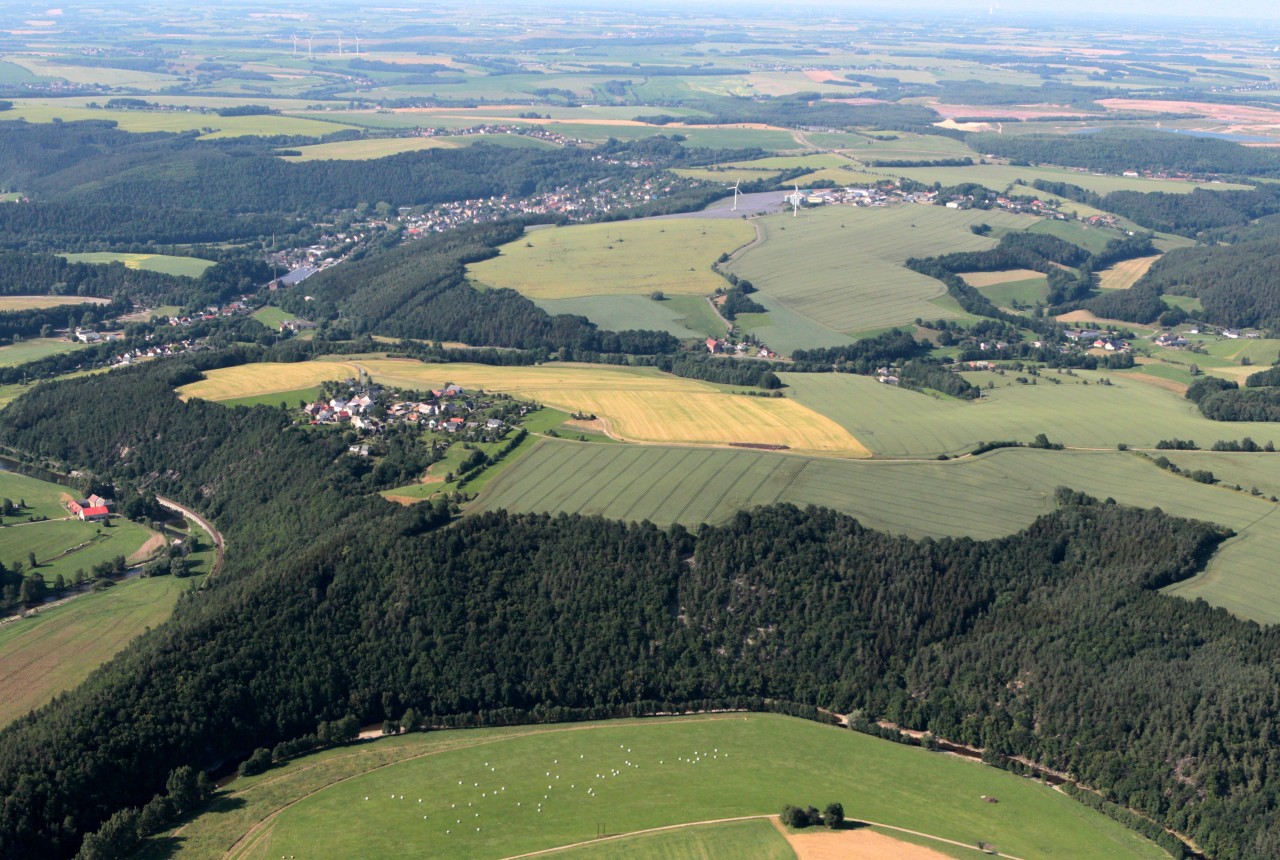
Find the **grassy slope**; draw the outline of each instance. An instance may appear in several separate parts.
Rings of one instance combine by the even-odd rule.
[[[268,328],[274,329],[278,329],[281,323],[293,319],[297,319],[296,315],[290,313],[280,308],[273,306],[265,306],[253,312],[252,318],[258,321]]]
[[[156,254],[120,253],[112,252],[91,252],[85,253],[63,255],[69,262],[99,263],[122,262],[127,268],[149,270],[165,274],[197,277],[215,263],[212,261],[199,258]]]
[[[750,280],[760,291],[794,311],[830,329],[845,333],[910,322],[917,317],[953,316],[927,301],[944,293],[942,283],[911,271],[901,265],[908,257],[991,248],[996,240],[972,234],[968,227],[983,220],[999,228],[1022,228],[1034,223],[1031,219],[997,212],[961,211],[904,203],[890,208],[827,207],[804,212],[801,219],[782,214],[757,220],[767,236],[764,243],[745,252],[728,267],[735,273]]]
[[[325,753],[231,785],[232,796],[214,804],[214,811],[183,828],[174,857],[216,857],[258,820],[300,796],[333,784],[284,810],[255,845],[237,856],[262,858],[293,854],[316,858],[416,854],[470,858],[493,858],[590,839],[601,821],[613,833],[715,818],[774,813],[786,802],[843,802],[847,815],[894,824],[970,843],[982,838],[1017,856],[1090,858],[1161,857],[1161,851],[1120,826],[1040,784],[972,763],[790,718],[768,715],[728,715],[716,718],[631,721],[416,735]],[[983,794],[1000,798],[995,806],[980,800]],[[374,771],[369,769],[395,759],[408,759]]]
[[[588,296],[558,299],[538,299],[534,303],[551,315],[566,314],[585,316],[603,330],[620,331],[636,329],[665,331],[679,338],[705,337],[709,334],[724,334],[724,323],[718,323],[718,329],[708,330],[708,317],[715,319],[708,306],[705,315],[692,316],[697,304],[707,305],[702,296],[669,296],[666,300],[659,302],[645,296],[633,295],[615,296]]]
[[[537,231],[502,247],[500,256],[469,266],[470,274],[476,281],[496,287],[510,287],[534,299],[559,299],[586,296],[627,295],[647,296],[653,292],[706,295],[726,283],[708,267],[723,253],[730,252],[755,238],[754,230],[743,221],[727,219],[672,219],[582,225]]]
[[[38,338],[0,347],[0,366],[15,366],[40,359],[47,356],[72,351],[83,348],[84,344],[77,342],[72,342],[59,338]]]

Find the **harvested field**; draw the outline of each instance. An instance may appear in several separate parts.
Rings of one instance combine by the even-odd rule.
[[[70,262],[94,263],[99,264],[122,262],[127,268],[153,271],[165,274],[198,277],[207,269],[214,265],[213,261],[200,258],[159,254],[102,252],[83,253],[62,255]]]
[[[1161,255],[1154,255],[1123,261],[1099,272],[1099,288],[1104,289],[1128,289],[1141,278]]]
[[[739,219],[703,219],[681,218],[578,225],[534,232],[501,248],[501,255],[467,267],[471,277],[479,283],[498,288],[512,288],[532,299],[555,299],[586,296],[625,295],[646,296],[656,291],[672,294],[707,295],[726,284],[709,266],[723,253],[732,252],[756,237],[753,227]]]

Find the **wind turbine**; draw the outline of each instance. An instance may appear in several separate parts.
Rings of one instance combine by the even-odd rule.
[[[356,48],[355,52],[358,57],[360,53],[360,37],[357,35],[355,38],[355,42]]]
[[[343,53],[343,49],[344,47],[342,35],[338,35],[338,53],[340,57]]]
[[[798,188],[798,183],[794,183],[794,193],[792,197],[793,209],[793,218],[798,217],[798,208],[801,197],[800,196]]]
[[[738,207],[737,205],[738,201],[739,194],[740,178],[733,187],[734,195],[734,200],[732,208],[732,211],[736,211]]]
[[[313,59],[312,42],[312,37],[308,36],[306,40],[307,41],[308,59]]]
[[[297,56],[298,42],[297,38],[296,34],[291,34],[292,44],[292,54],[295,58]]]

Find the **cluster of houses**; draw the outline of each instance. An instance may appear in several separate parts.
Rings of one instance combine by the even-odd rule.
[[[103,521],[110,517],[114,502],[96,494],[91,494],[85,499],[69,501],[67,507],[71,514],[83,521]]]
[[[1103,331],[1087,329],[1074,329],[1064,332],[1064,336],[1070,341],[1087,348],[1100,349],[1111,352],[1126,352],[1130,350],[1129,343],[1109,333]]]
[[[734,354],[738,356],[753,356],[759,358],[777,358],[778,354],[770,350],[765,345],[754,345],[743,342],[733,343],[723,338],[707,337],[705,343],[706,347],[712,355],[725,355]]]
[[[169,317],[168,324],[173,327],[188,326],[198,322],[214,320],[233,316],[250,314],[253,309],[243,300],[234,300],[222,306],[208,306],[202,311],[198,311],[187,315],[173,316]]]
[[[1153,338],[1153,343],[1158,346],[1169,348],[1187,348],[1195,343],[1183,335],[1215,335],[1230,339],[1259,339],[1263,334],[1257,330],[1243,331],[1229,327],[1219,328],[1203,325],[1189,327],[1182,333],[1171,331],[1164,331]]]
[[[376,409],[385,396],[382,389],[372,386],[348,397],[338,396],[325,401],[319,400],[302,407],[313,425],[340,424],[369,433],[381,433],[390,424],[415,425],[430,431],[440,431],[452,434],[467,430],[480,430],[500,434],[507,426],[503,419],[495,417],[479,420],[468,417],[484,405],[467,399],[464,387],[451,384],[443,388],[429,392],[430,396],[420,400],[396,400],[386,405],[385,410]]]
[[[172,356],[195,350],[208,348],[202,339],[197,339],[147,347],[141,347],[115,355],[111,361],[111,367],[127,366],[140,361]]]
[[[502,135],[514,135],[534,138],[562,146],[579,145],[585,142],[579,138],[572,138],[537,125],[515,124],[490,124],[459,128],[421,128],[416,130],[416,136],[427,137]]]

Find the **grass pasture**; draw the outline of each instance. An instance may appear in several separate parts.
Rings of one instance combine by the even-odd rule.
[[[300,402],[313,402],[321,396],[321,387],[317,386],[261,394],[221,401],[225,406],[243,406],[247,407],[261,405],[276,407],[283,405],[293,409],[297,408]]]
[[[1120,262],[1099,272],[1099,288],[1109,290],[1128,289],[1144,276],[1154,262],[1159,259],[1160,255],[1153,255]]]
[[[70,341],[60,338],[34,338],[5,346],[0,346],[0,366],[16,366],[52,355],[73,351],[86,346],[78,341]]]
[[[282,323],[289,320],[296,319],[296,315],[290,313],[280,308],[268,305],[258,309],[251,314],[252,318],[258,321],[270,329],[278,329]]]
[[[29,552],[34,553],[39,563],[38,570],[50,584],[59,573],[68,582],[78,570],[88,571],[95,565],[122,556],[136,561],[139,552],[155,533],[145,527],[121,518],[112,518],[110,525],[69,518],[42,522],[12,524],[0,529],[0,558],[9,564],[20,561],[26,566]],[[64,509],[60,516],[69,516]]]
[[[452,382],[471,388],[511,394],[570,412],[592,413],[602,418],[613,436],[640,442],[721,445],[737,442],[787,445],[796,451],[856,457],[866,455],[866,449],[837,423],[792,400],[739,396],[705,383],[664,374],[653,369],[555,363],[532,367],[502,367],[468,364],[432,365],[410,360],[373,358],[354,361],[318,361],[290,364],[253,364],[210,371],[206,379],[180,388],[181,395],[223,401],[293,391],[325,381],[352,378],[360,368],[383,384],[423,390]]]
[[[130,269],[139,269],[180,276],[199,277],[205,270],[214,265],[213,261],[198,258],[157,254],[102,252],[83,253],[62,255],[70,262],[102,264],[120,262]]]
[[[906,269],[902,264],[908,258],[991,248],[996,240],[972,234],[968,226],[984,221],[998,228],[1021,229],[1035,223],[1031,218],[999,212],[953,210],[939,207],[905,204],[887,208],[833,206],[804,211],[798,219],[786,214],[756,219],[765,239],[736,258],[728,268],[792,310],[833,331],[847,333],[907,323],[919,317],[932,318],[957,316],[929,303],[946,292],[939,281]]]
[[[286,148],[298,151],[300,155],[288,155],[280,156],[287,161],[300,162],[322,160],[369,160],[407,152],[438,148],[454,148],[455,144],[443,138],[410,137],[406,138],[371,138]]]
[[[1048,283],[1044,275],[1032,270],[1021,269],[1003,271],[964,273],[960,275],[968,284],[976,288],[999,307],[1011,307],[1015,301],[1027,306],[1047,299]]]
[[[602,329],[616,331],[634,329],[665,331],[679,338],[705,337],[709,335],[720,336],[725,333],[725,325],[712,310],[704,297],[695,295],[681,296],[671,295],[659,303],[646,296],[610,295],[606,296],[584,296],[573,298],[536,300],[535,304],[552,315],[569,314],[584,316]]]
[[[153,846],[175,858],[225,857],[253,860],[293,855],[317,858],[400,855],[499,858],[592,840],[602,822],[608,833],[623,834],[651,828],[744,816],[768,816],[796,798],[842,802],[848,816],[897,825],[970,844],[984,838],[1006,853],[1025,858],[1159,858],[1162,852],[1139,836],[1044,785],[999,770],[814,723],[775,715],[730,714],[711,716],[441,732],[402,736],[304,758],[259,776],[237,780],[177,837],[156,839]],[[762,828],[734,827],[705,842],[691,832],[648,842],[649,837],[615,845],[586,845],[567,856],[665,858],[791,856]],[[999,805],[983,802],[982,795],[1000,797]],[[690,850],[702,840],[710,853]],[[750,852],[725,855],[721,847]]]
[[[84,681],[92,671],[119,651],[134,637],[168,619],[180,592],[198,582],[194,578],[178,579],[166,576],[126,581],[106,590],[77,597],[61,606],[43,610],[33,617],[0,625],[0,684],[6,692],[0,699],[0,725],[4,725]]]
[[[731,252],[756,238],[754,229],[744,221],[732,219],[665,219],[578,225],[533,232],[501,248],[501,255],[467,267],[473,280],[497,288],[509,287],[532,299],[559,299],[592,296],[636,295],[647,296],[655,290],[674,295],[706,295],[727,284],[709,268],[722,253]]]

